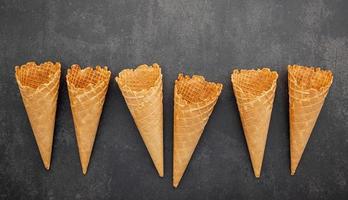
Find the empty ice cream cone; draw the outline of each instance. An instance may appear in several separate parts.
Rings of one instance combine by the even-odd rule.
[[[173,167],[173,186],[177,187],[186,169],[198,142],[203,132],[205,126],[213,110],[222,89],[222,84],[205,81],[204,76],[192,76],[192,78],[179,74],[178,78],[175,82],[174,95],[174,136]]]
[[[121,71],[115,79],[118,84],[132,116],[149,153],[160,177],[163,177],[164,172],[163,159],[163,105],[162,101],[163,97],[162,90],[162,78],[161,69],[158,64],[153,64],[152,66],[142,65],[139,66],[135,69],[126,69]]]
[[[79,65],[73,64],[68,71],[66,78],[67,82],[70,102],[74,123],[76,135],[83,175],[87,173],[90,158],[94,143],[105,98],[107,91],[111,73],[106,67],[103,68],[98,66],[94,69],[90,67],[83,69],[81,69]]]
[[[289,65],[288,70],[289,103],[290,133],[290,146],[291,168],[291,175],[294,175],[303,154],[305,148],[325,100],[333,80],[333,73],[329,70],[321,70],[320,68],[308,67],[296,65]]]
[[[253,168],[255,177],[260,177],[262,165],[269,127],[276,87],[276,83],[278,76],[277,72],[271,71],[267,67],[262,69],[254,70],[234,70],[231,76],[231,78],[233,89],[237,102],[241,120]]]
[[[20,66],[16,66],[15,71],[16,78],[24,104],[40,153],[43,162],[47,171],[50,167],[53,138],[55,121],[57,103],[58,93],[61,71],[61,67],[60,63],[46,62],[38,65],[34,62],[29,62],[19,67]]]

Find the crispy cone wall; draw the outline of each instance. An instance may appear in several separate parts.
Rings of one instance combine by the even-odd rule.
[[[255,177],[260,177],[262,165],[269,127],[273,105],[274,98],[276,87],[276,83],[278,76],[277,72],[273,72],[266,68],[256,70],[234,70],[231,79],[235,96],[237,101],[238,107],[243,128],[252,164]]]
[[[175,82],[174,95],[174,136],[173,167],[173,186],[177,187],[186,169],[207,122],[213,110],[222,89],[222,84],[209,82],[205,81],[204,77],[200,76],[193,76],[192,78],[179,74],[178,78]]]
[[[149,153],[158,172],[159,176],[163,177],[164,173],[163,154],[163,107],[162,78],[161,69],[158,64],[153,64],[152,66],[142,65],[138,66],[135,70],[130,69],[126,69],[120,72],[118,77],[115,78],[127,104],[129,110],[132,116]]]
[[[55,120],[57,103],[58,93],[61,71],[61,67],[60,63],[45,62],[45,63],[38,65],[34,62],[28,62],[27,64],[20,66],[16,66],[15,70],[16,79],[18,84],[25,108],[29,118],[30,122],[40,153],[43,163],[47,171],[50,167]]]
[[[76,135],[80,158],[83,174],[86,174],[88,167],[98,127],[100,118],[101,115],[111,73],[106,67],[102,68],[98,66],[94,69],[90,67],[83,69],[81,69],[79,65],[72,65],[66,76],[69,94],[70,102],[74,123]]]
[[[290,146],[291,168],[291,174],[294,175],[303,154],[305,148],[320,112],[333,80],[332,72],[328,70],[321,70],[320,68],[308,67],[296,65],[289,65],[288,68],[289,105],[290,123]]]

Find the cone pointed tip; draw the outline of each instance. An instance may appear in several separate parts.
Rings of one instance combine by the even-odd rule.
[[[83,168],[82,171],[84,176],[85,175],[87,174],[87,168]]]
[[[159,175],[162,179],[164,176],[163,172],[159,172]]]
[[[261,172],[261,170],[259,169],[254,169],[254,175],[256,178],[260,178]]]
[[[178,187],[180,180],[177,180],[177,179],[173,177],[173,187],[176,188]]]
[[[48,171],[50,168],[50,162],[44,162],[44,168]]]
[[[295,175],[298,164],[297,166],[296,163],[291,163],[290,168],[290,172],[292,176]]]
[[[46,166],[45,164],[45,168],[48,172],[50,169],[50,165]]]
[[[163,167],[160,169],[157,168],[158,175],[161,177],[165,176],[164,175],[164,172]]]

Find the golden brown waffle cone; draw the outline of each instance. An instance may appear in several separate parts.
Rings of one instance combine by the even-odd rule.
[[[56,110],[61,69],[60,63],[45,62],[45,63],[38,65],[34,62],[29,62],[20,67],[16,66],[15,70],[16,79],[18,84],[25,108],[29,118],[30,122],[45,168],[48,170],[50,166],[53,138],[55,121]]]
[[[255,177],[260,177],[265,148],[267,139],[268,131],[272,110],[276,87],[276,83],[278,76],[277,72],[271,71],[267,67],[262,69],[254,70],[234,70],[231,76],[232,85],[237,102],[241,120],[253,168]]]
[[[320,112],[333,80],[332,72],[328,70],[321,70],[320,68],[308,67],[296,65],[288,65],[288,70],[289,103],[290,125],[290,146],[291,168],[291,175],[294,175],[305,148]]]
[[[102,68],[98,66],[94,69],[90,67],[83,69],[81,69],[79,65],[73,64],[69,70],[66,77],[68,88],[70,101],[73,117],[77,141],[83,174],[87,173],[88,166],[95,139],[104,102],[107,91],[111,73],[106,67]]]
[[[162,101],[163,97],[162,90],[162,77],[161,70],[158,64],[153,64],[153,66],[142,65],[138,66],[135,70],[129,69],[122,70],[115,79],[118,84],[133,118],[146,146],[156,168],[160,177],[163,177],[164,172],[163,159],[163,105]]]
[[[174,136],[173,167],[173,186],[177,187],[186,169],[198,142],[203,132],[205,126],[213,110],[222,89],[222,84],[205,81],[204,76],[192,76],[192,78],[179,74],[178,78],[175,82],[174,95]]]

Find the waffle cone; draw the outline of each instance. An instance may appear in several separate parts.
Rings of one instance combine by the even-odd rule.
[[[80,66],[75,64],[69,69],[66,77],[67,81],[70,102],[74,123],[76,135],[83,175],[87,173],[88,166],[94,143],[105,98],[107,91],[111,73],[106,67],[102,68],[98,66],[94,69],[90,67],[83,69],[80,68]]]
[[[277,72],[271,71],[267,67],[262,69],[254,70],[234,70],[231,76],[232,85],[237,102],[241,120],[252,164],[255,177],[260,177],[262,165],[269,127],[276,87],[276,83],[278,76]]]
[[[289,109],[290,127],[290,146],[291,168],[291,175],[294,175],[303,154],[305,148],[320,112],[333,80],[332,72],[328,70],[321,70],[320,68],[308,67],[296,65],[289,65],[288,70],[289,103],[290,103]]]
[[[60,63],[45,62],[45,63],[38,65],[34,62],[29,62],[20,67],[16,65],[15,71],[15,75],[26,111],[33,131],[36,142],[38,146],[43,163],[47,171],[50,167],[54,128],[57,103],[59,84],[61,72],[61,67]]]
[[[129,110],[132,116],[149,153],[160,177],[163,177],[164,172],[163,155],[163,107],[162,78],[161,69],[158,64],[153,64],[153,66],[141,65],[134,70],[130,69],[126,69],[120,72],[118,77],[115,78],[127,104]]]
[[[178,78],[175,82],[174,95],[174,129],[173,174],[173,186],[177,187],[186,169],[198,142],[203,132],[205,126],[213,110],[222,89],[222,84],[209,82],[205,81],[204,76],[192,76],[192,78],[179,74]]]

